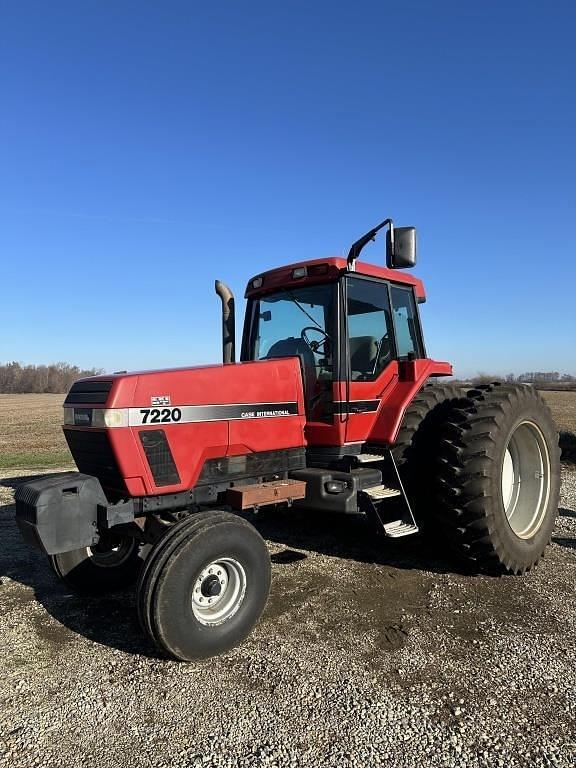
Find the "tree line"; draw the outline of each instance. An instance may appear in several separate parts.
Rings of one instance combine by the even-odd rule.
[[[497,381],[509,383],[513,383],[530,384],[536,388],[541,390],[576,391],[576,376],[569,374],[562,374],[558,372],[529,372],[518,375],[511,373],[504,376],[481,372],[467,380],[459,379],[454,380],[454,382],[467,386],[471,385],[476,386],[486,384]]]
[[[64,393],[68,392],[73,383],[80,378],[102,374],[104,370],[95,368],[83,370],[76,366],[62,362],[46,365],[23,365],[17,361],[4,364],[0,364],[0,393]],[[557,372],[532,372],[519,375],[509,374],[505,377],[480,373],[469,381],[475,385],[498,380],[512,382],[532,383],[541,388],[553,388],[556,384],[563,388],[571,389],[576,388],[576,377],[568,374],[561,374]]]
[[[62,394],[67,392],[75,381],[81,378],[101,374],[104,370],[94,368],[87,370],[82,370],[77,366],[62,362],[46,365],[23,365],[17,361],[4,364],[0,364],[0,393],[10,393],[14,394],[25,393],[57,393]]]
[[[576,376],[568,374],[561,374],[558,372],[528,372],[520,375],[516,378],[517,381],[530,383],[547,382],[571,383],[576,382]],[[511,373],[506,380],[511,381],[510,376],[514,376]]]

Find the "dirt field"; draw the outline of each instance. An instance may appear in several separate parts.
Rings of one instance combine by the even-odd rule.
[[[547,391],[541,393],[544,397],[551,409],[555,420],[560,432],[560,445],[562,452],[562,459],[565,465],[569,467],[576,467],[576,392],[563,392]]]
[[[551,409],[555,420],[560,430],[570,432],[576,435],[576,392],[567,392],[545,391],[541,393]]]
[[[174,768],[257,766],[350,767],[403,766],[576,766],[576,694],[574,686],[576,619],[576,471],[564,469],[560,513],[549,553],[536,570],[524,577],[493,578],[469,572],[416,537],[398,541],[376,541],[357,519],[337,520],[291,511],[253,520],[268,542],[274,564],[270,604],[253,634],[241,647],[217,659],[184,665],[162,659],[140,634],[131,591],[91,600],[77,597],[55,580],[44,557],[23,545],[14,522],[13,489],[38,467],[51,467],[65,449],[60,436],[61,396],[0,397],[0,449],[7,458],[0,473],[0,642],[4,651],[0,663],[0,762],[11,768],[87,766],[170,766]],[[561,427],[576,431],[573,395],[546,393]]]
[[[35,468],[39,469],[64,466],[72,462],[61,428],[63,414],[62,407],[65,395],[43,394],[10,395],[0,394],[0,468]]]

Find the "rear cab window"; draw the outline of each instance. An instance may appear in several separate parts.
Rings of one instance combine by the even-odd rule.
[[[391,285],[390,289],[392,308],[392,312],[395,330],[398,359],[405,359],[409,357],[422,358],[424,353],[414,292],[411,287]]]

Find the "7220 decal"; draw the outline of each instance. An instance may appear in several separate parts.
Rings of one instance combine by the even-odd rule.
[[[150,408],[146,409],[140,409],[140,414],[142,415],[141,424],[152,424],[178,422],[182,419],[182,414],[180,408],[164,408],[160,409],[156,408]]]

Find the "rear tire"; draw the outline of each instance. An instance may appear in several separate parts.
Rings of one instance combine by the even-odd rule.
[[[543,555],[552,533],[557,513],[560,482],[560,456],[557,431],[548,407],[532,387],[495,384],[470,390],[465,398],[452,405],[437,433],[434,452],[437,457],[433,487],[436,502],[432,510],[436,522],[454,550],[483,569],[522,573],[533,567]]]
[[[111,534],[106,537],[102,537],[98,545],[49,556],[50,565],[58,577],[75,591],[84,594],[103,594],[127,588],[136,582],[143,562],[140,556],[140,545],[136,539]]]
[[[431,459],[433,443],[437,435],[439,425],[443,423],[450,404],[463,395],[463,389],[453,384],[427,383],[420,391],[406,410],[397,438],[393,447],[392,452],[398,468],[409,500],[418,523],[426,534],[429,524],[429,490],[433,481],[434,469]]]
[[[169,530],[150,552],[138,584],[138,612],[142,628],[158,647],[174,659],[187,661],[220,654],[236,646],[246,638],[258,620],[267,602],[271,577],[271,564],[266,544],[253,526],[243,519],[229,513],[215,511],[194,514]]]

